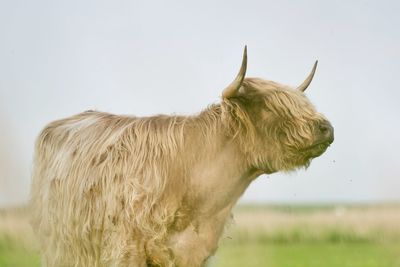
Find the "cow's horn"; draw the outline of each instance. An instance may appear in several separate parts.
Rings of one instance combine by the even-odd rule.
[[[317,60],[314,65],[311,72],[304,82],[299,86],[298,85],[297,89],[303,92],[305,91],[310,84],[312,80],[315,73],[318,62],[318,60]]]
[[[243,55],[242,64],[239,72],[235,79],[229,86],[224,89],[222,94],[223,98],[229,98],[234,97],[241,86],[244,79],[246,73],[247,63],[247,46],[245,46]]]

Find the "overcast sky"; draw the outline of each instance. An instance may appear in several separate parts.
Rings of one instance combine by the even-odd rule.
[[[218,102],[222,90],[235,76],[239,68],[244,44],[248,45],[248,76],[256,76],[291,85],[300,84],[310,71],[314,60],[319,59],[318,70],[307,94],[316,107],[330,119],[335,128],[335,141],[324,155],[314,160],[309,169],[289,174],[275,174],[261,177],[251,185],[242,198],[241,202],[355,202],[400,201],[399,123],[400,107],[399,71],[400,67],[400,5],[398,1],[148,1],[0,1],[0,205],[23,203],[27,201],[29,192],[31,161],[34,139],[47,122],[89,109],[93,109],[122,114],[148,115],[161,113],[189,114],[199,112],[209,104]]]

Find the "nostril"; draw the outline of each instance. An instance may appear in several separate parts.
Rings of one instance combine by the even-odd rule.
[[[328,131],[329,130],[329,126],[325,125],[326,124],[322,124],[320,125],[319,126],[319,131],[320,129],[321,133],[324,133]]]
[[[322,134],[323,136],[330,137],[332,134],[333,136],[333,128],[329,122],[323,122],[318,125],[318,127],[321,135]]]

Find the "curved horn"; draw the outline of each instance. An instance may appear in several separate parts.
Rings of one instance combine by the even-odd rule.
[[[316,70],[318,62],[318,60],[317,60],[314,65],[311,72],[304,82],[299,86],[298,85],[297,89],[303,92],[305,91],[310,84],[312,80]]]
[[[247,46],[245,46],[243,56],[242,62],[240,70],[235,79],[230,85],[223,90],[222,95],[223,98],[227,98],[234,97],[242,84],[243,81],[246,73],[247,65]]]

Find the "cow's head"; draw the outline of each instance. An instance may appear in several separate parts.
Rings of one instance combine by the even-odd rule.
[[[330,123],[322,114],[318,113],[313,105],[307,98],[304,92],[312,81],[317,65],[317,61],[310,74],[300,86],[294,88],[271,81],[255,78],[245,78],[247,62],[247,52],[245,47],[241,69],[233,82],[222,92],[223,121],[226,123],[231,135],[239,141],[248,161],[251,166],[266,173],[284,170],[291,170],[303,166],[308,166],[312,159],[321,155],[334,140],[333,128]]]

